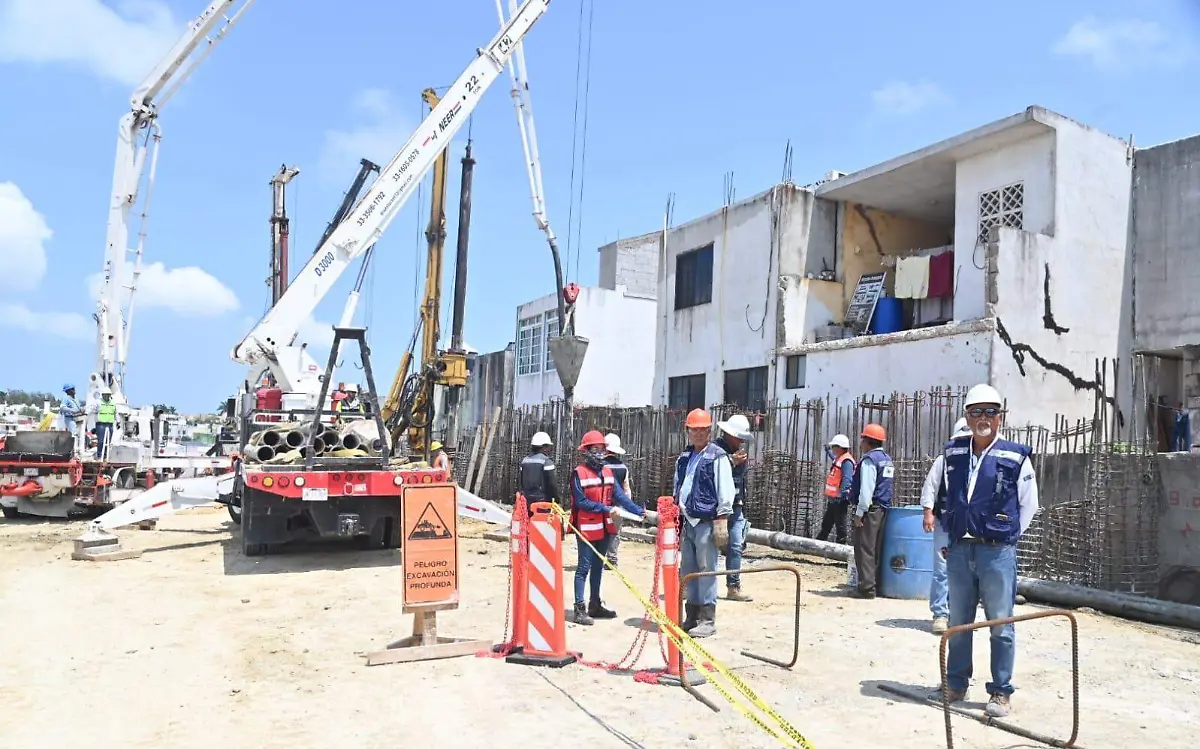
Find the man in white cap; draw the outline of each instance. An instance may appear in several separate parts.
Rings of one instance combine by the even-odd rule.
[[[736,413],[725,421],[718,421],[717,426],[721,433],[716,442],[731,458],[733,479],[735,490],[733,509],[728,522],[728,548],[720,550],[726,555],[726,571],[740,570],[749,527],[744,510],[744,502],[747,491],[748,456],[744,445],[752,436],[748,417]],[[727,575],[727,600],[749,602],[753,598],[742,592],[739,573]]]
[[[947,563],[951,627],[975,622],[977,606],[982,603],[987,620],[1007,618],[1013,615],[1017,581],[1017,544],[1038,511],[1038,495],[1031,448],[999,437],[1003,419],[1003,399],[993,387],[982,383],[969,389],[964,404],[965,417],[971,434],[953,439],[945,449],[946,499],[941,522],[948,536]],[[991,681],[985,685],[990,698],[985,710],[988,716],[999,718],[1009,715],[1015,654],[1015,629],[1012,623],[991,628]],[[945,694],[939,689],[935,699],[956,702],[965,699],[973,670],[972,632],[961,632],[950,637]]]
[[[612,472],[616,483],[620,485],[628,497],[633,497],[628,476],[628,468],[624,461],[623,457],[626,453],[621,444],[620,437],[614,433],[608,433],[605,437],[605,462]],[[622,525],[622,516],[614,513],[611,518],[617,532],[609,539],[609,547],[605,557],[614,568],[618,563],[618,550],[620,542],[620,533]]]
[[[946,558],[949,544],[948,537],[941,523],[946,495],[946,486],[944,466],[944,455],[937,455],[928,473],[921,492],[921,505],[924,510],[924,531],[933,534],[933,556],[932,567],[933,573],[929,599],[930,610],[933,618],[932,632],[939,635],[944,633],[948,626],[948,587]],[[960,418],[954,426],[951,440],[972,435],[965,418]]]
[[[826,499],[826,506],[817,540],[825,541],[834,530],[837,544],[845,544],[847,535],[847,515],[850,504],[850,492],[855,470],[855,465],[848,436],[844,434],[836,434],[826,447],[831,460],[831,467],[825,483],[824,495]]]
[[[555,472],[556,467],[552,456],[553,444],[549,435],[545,432],[539,431],[531,438],[529,454],[522,459],[519,466],[520,482],[520,490],[526,499],[527,507],[535,502],[552,502],[561,500],[557,486]]]

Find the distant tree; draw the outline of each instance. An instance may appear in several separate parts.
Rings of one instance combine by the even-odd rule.
[[[27,418],[38,418],[42,416],[42,412],[40,409],[33,406],[23,406],[18,413],[21,416]]]
[[[159,412],[167,414],[176,414],[177,412],[175,406],[170,406],[163,404],[156,404],[154,407],[155,412],[158,413]]]
[[[18,389],[11,390],[0,392],[0,399],[11,405],[21,405],[30,406],[40,409],[44,401],[50,401],[51,406],[57,408],[60,403],[60,399],[52,394],[44,392],[26,391]]]

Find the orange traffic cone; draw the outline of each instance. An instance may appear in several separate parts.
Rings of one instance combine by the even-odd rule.
[[[658,497],[657,506],[659,522],[656,540],[661,560],[661,572],[666,617],[676,625],[680,624],[679,596],[680,566],[679,524],[680,512],[672,496]],[[668,637],[666,670],[658,676],[657,683],[677,686],[681,684],[680,653],[673,640]],[[705,677],[684,663],[689,686],[704,683]]]
[[[510,663],[558,668],[576,662],[578,654],[567,652],[564,600],[561,521],[549,503],[537,502],[529,508],[528,553],[525,566],[526,578],[524,603],[525,632],[522,652],[510,654],[505,660]]]

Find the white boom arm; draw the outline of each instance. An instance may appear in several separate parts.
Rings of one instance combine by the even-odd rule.
[[[369,190],[300,272],[279,301],[232,351],[233,360],[251,366],[266,364],[283,390],[319,394],[320,380],[312,359],[292,345],[300,327],[351,263],[378,240],[452,138],[478,104],[483,94],[499,75],[512,52],[548,7],[550,0],[525,0],[486,48],[477,50],[477,58],[470,64],[375,181]]]
[[[133,309],[133,300],[143,257],[149,202],[154,180],[161,132],[157,120],[160,110],[255,0],[213,0],[202,14],[190,23],[187,30],[131,96],[130,110],[120,119],[111,200],[109,205],[102,290],[97,305],[97,373],[93,375],[89,390],[111,383],[114,402],[127,405],[123,381]],[[140,212],[141,223],[136,247],[129,248],[129,218],[138,202],[148,152],[151,160]],[[126,255],[134,255],[131,269]],[[236,5],[240,5],[231,16],[226,14]]]

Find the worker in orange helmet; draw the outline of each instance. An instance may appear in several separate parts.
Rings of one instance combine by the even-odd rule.
[[[894,466],[892,458],[882,449],[887,437],[884,427],[874,422],[865,426],[860,435],[860,458],[851,484],[850,501],[855,504],[853,524],[853,540],[857,577],[857,594],[863,598],[875,598],[880,555],[882,551],[883,529],[887,510],[891,504],[893,494]]]
[[[605,563],[604,559],[612,539],[619,532],[612,518],[621,508],[638,517],[644,517],[646,511],[634,503],[617,481],[613,472],[606,462],[606,443],[604,434],[595,429],[584,434],[579,447],[583,457],[571,477],[571,524],[577,536],[578,560],[574,578],[574,590],[575,598],[573,620],[580,625],[592,625],[595,618],[610,619],[617,617],[616,612],[604,606],[600,596],[601,578]],[[585,582],[590,583],[590,597],[585,605]]]
[[[731,456],[721,446],[711,440],[712,416],[704,409],[694,409],[686,417],[685,424],[690,444],[677,459],[673,493],[682,516],[681,553],[681,574],[716,571],[718,551],[729,543],[728,517],[733,513],[736,488],[733,477]],[[711,637],[716,632],[715,619],[718,587],[716,576],[689,580],[686,592],[685,621],[680,626],[694,638]]]

